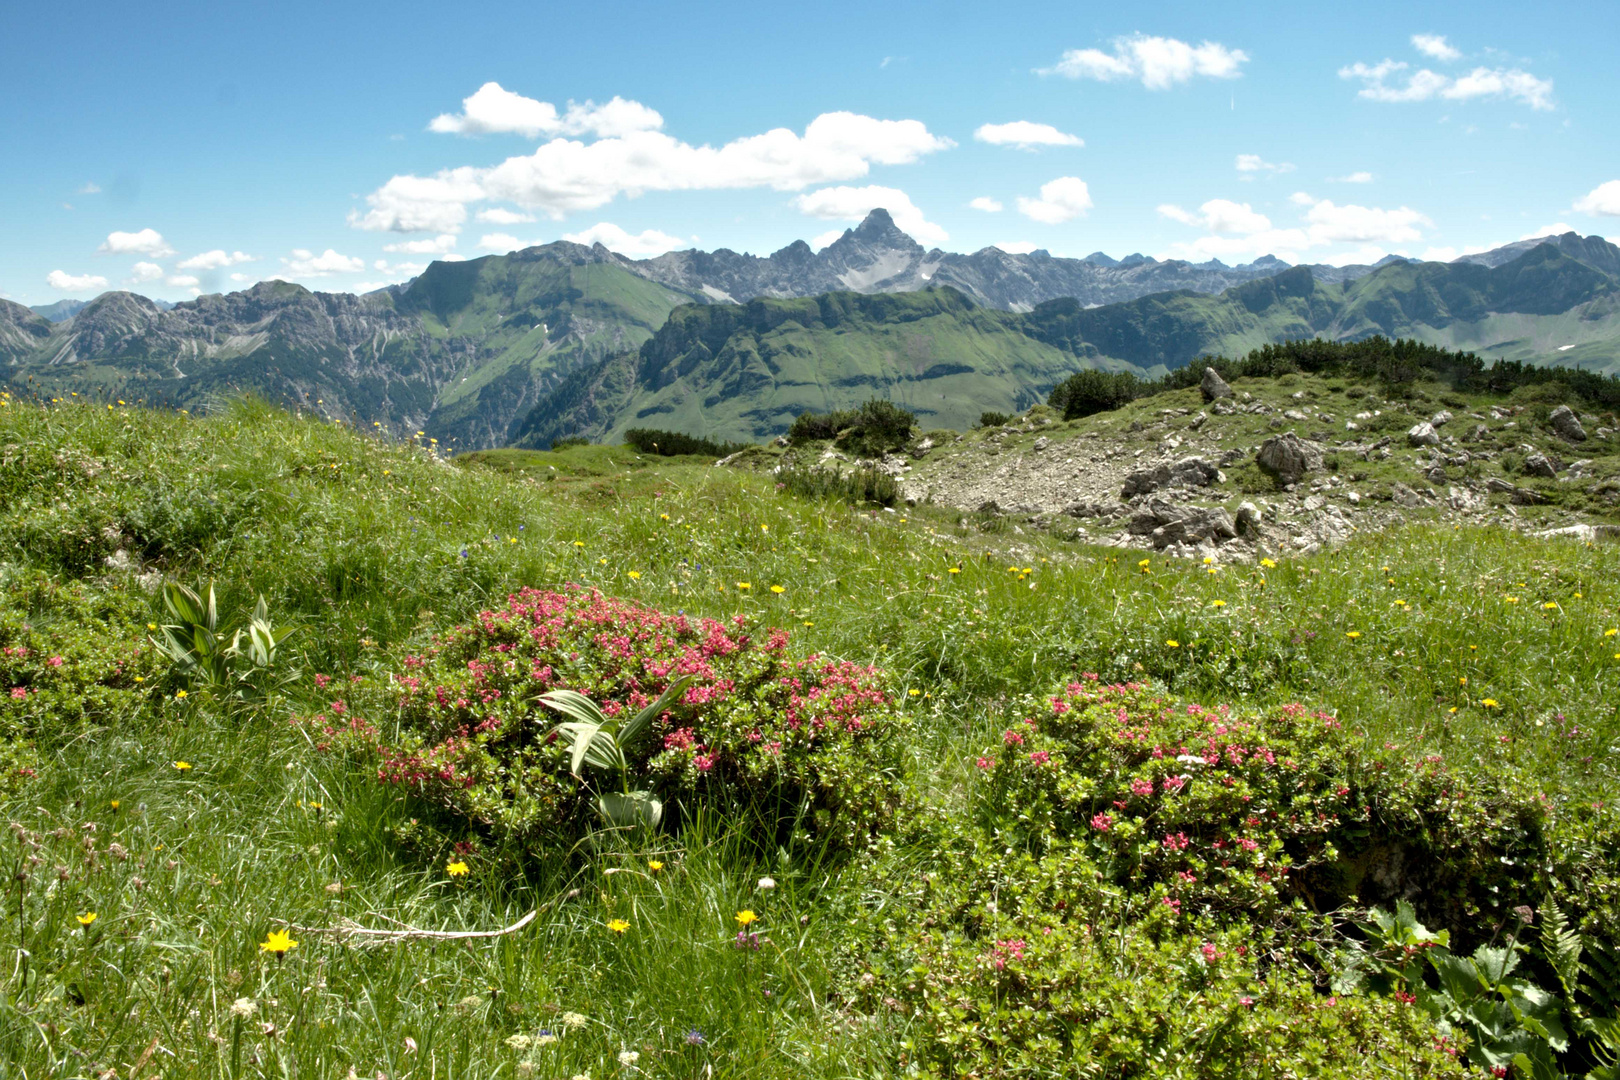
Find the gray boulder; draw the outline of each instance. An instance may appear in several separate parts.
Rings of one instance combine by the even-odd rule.
[[[1412,426],[1407,433],[1408,444],[1414,447],[1439,445],[1440,438],[1433,425],[1429,422],[1425,421]]]
[[[1297,482],[1305,473],[1321,470],[1323,463],[1323,457],[1320,449],[1290,432],[1269,438],[1262,445],[1256,456],[1256,461],[1259,466],[1285,484]]]
[[[1134,535],[1150,537],[1154,547],[1159,550],[1175,544],[1198,545],[1205,542],[1218,543],[1238,537],[1237,526],[1224,508],[1183,507],[1154,499],[1128,523],[1127,531]]]
[[[1535,476],[1550,479],[1555,479],[1558,471],[1557,466],[1548,456],[1538,452],[1531,452],[1526,455],[1523,461],[1523,469],[1526,475]]]
[[[1121,490],[1121,498],[1126,499],[1136,495],[1148,494],[1167,487],[1206,487],[1216,482],[1219,477],[1219,471],[1216,465],[1206,459],[1194,456],[1182,459],[1172,464],[1161,464],[1151,469],[1136,470],[1128,475]]]
[[[1219,374],[1213,367],[1206,367],[1200,386],[1202,396],[1206,402],[1212,402],[1221,398],[1230,398],[1234,396],[1232,388]]]
[[[1549,422],[1557,434],[1569,441],[1577,442],[1586,440],[1587,434],[1579,418],[1567,405],[1561,405],[1549,416]]]

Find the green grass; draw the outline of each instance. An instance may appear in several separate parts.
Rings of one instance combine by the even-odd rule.
[[[392,670],[400,653],[519,587],[576,582],[663,608],[719,617],[744,612],[793,631],[793,648],[883,666],[916,718],[909,785],[925,807],[965,806],[974,753],[996,735],[1008,701],[1082,672],[1160,680],[1179,696],[1208,703],[1298,701],[1332,710],[1368,740],[1535,776],[1554,799],[1612,797],[1620,717],[1620,561],[1616,548],[1532,541],[1500,530],[1418,526],[1275,567],[1208,569],[1129,553],[959,527],[957,514],[928,509],[875,512],[787,498],[765,477],[610,447],[474,455],[456,462],[246,403],[210,420],[127,408],[0,405],[0,588],[31,567],[138,592],[136,577],[103,564],[121,546],[159,572],[192,583],[215,580],[231,613],[262,591],[276,614],[301,625],[294,644],[308,670],[339,676]],[[0,1059],[4,1076],[131,1075],[198,1076],[509,1076],[636,1075],[616,1055],[631,1050],[650,1076],[881,1076],[897,1072],[909,1020],[897,1013],[858,1014],[838,994],[849,965],[839,946],[882,898],[858,895],[833,867],[753,862],[723,822],[703,821],[650,847],[536,860],[525,880],[452,879],[398,841],[413,810],[339,760],[315,751],[280,713],[234,721],[154,687],[142,706],[67,741],[44,739],[41,776],[0,803],[39,848],[5,839],[7,862],[35,857],[19,921],[15,885],[0,895]],[[281,925],[496,929],[539,907],[535,925],[498,940],[367,945],[306,931],[281,963],[257,947]],[[734,947],[735,913],[756,909],[770,943],[757,952]],[[513,1049],[509,1037],[559,1032],[555,1045]],[[239,1024],[230,1007],[244,997],[258,1010]],[[323,702],[306,682],[296,707]],[[605,928],[620,916],[632,925],[621,938]]]

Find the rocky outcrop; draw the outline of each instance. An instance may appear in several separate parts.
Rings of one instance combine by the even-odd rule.
[[[1438,446],[1441,440],[1438,433],[1432,423],[1425,421],[1412,426],[1406,433],[1408,444],[1413,447]]]
[[[1209,542],[1219,543],[1239,537],[1237,527],[1230,514],[1222,507],[1193,507],[1181,506],[1155,499],[1151,501],[1133,517],[1126,529],[1131,535],[1149,537],[1156,550],[1179,544],[1195,546]]]
[[[1550,414],[1549,423],[1559,436],[1571,442],[1586,441],[1587,434],[1580,420],[1568,405],[1560,405]]]
[[[1297,483],[1305,474],[1322,469],[1323,464],[1322,452],[1318,447],[1298,437],[1294,431],[1267,439],[1256,455],[1256,462],[1259,467],[1285,484]]]
[[[1121,491],[1121,498],[1126,499],[1155,492],[1168,487],[1183,487],[1196,488],[1207,487],[1217,482],[1221,474],[1215,464],[1201,457],[1191,456],[1170,464],[1162,464],[1150,469],[1137,470],[1127,476]]]
[[[1222,398],[1233,398],[1233,391],[1230,386],[1213,367],[1206,367],[1200,386],[1200,391],[1206,403]]]

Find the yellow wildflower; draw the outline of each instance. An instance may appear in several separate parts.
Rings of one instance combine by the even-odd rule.
[[[267,933],[267,940],[260,944],[261,951],[273,953],[279,958],[284,957],[286,953],[297,946],[298,942],[292,939],[289,931],[271,931]]]
[[[1171,648],[1180,648],[1180,642],[1174,639],[1167,639],[1165,645]]]
[[[1278,565],[1275,561],[1269,558],[1263,558],[1259,561],[1261,566],[1267,568],[1274,568]]]
[[[778,585],[772,585],[769,590],[775,594],[781,594],[785,592],[785,587]]]
[[[175,696],[176,700],[184,700],[189,694],[183,689],[176,692]]]
[[[757,915],[752,909],[744,909],[736,914],[735,918],[739,926],[745,928],[759,919]]]
[[[76,916],[77,920],[81,927],[88,928],[98,917],[96,912],[89,912]]]
[[[628,571],[628,577],[633,580],[639,580],[641,576],[640,571]]]
[[[192,769],[192,765],[188,762],[184,761],[173,761],[173,767],[177,770],[184,771]]]
[[[664,863],[659,860],[649,860],[647,864],[649,870],[654,873],[661,871],[664,867]]]
[[[736,582],[736,587],[740,590],[747,590],[751,589],[751,583],[747,582]]]
[[[620,918],[616,918],[606,923],[606,928],[611,932],[617,935],[623,935],[630,927],[630,923]]]
[[[1499,706],[1499,704],[1495,699],[1489,698],[1482,699],[1481,705],[1488,708],[1494,708]]]
[[[463,861],[458,860],[449,862],[446,867],[446,873],[452,877],[456,877],[467,876],[470,872],[468,864]]]
[[[1353,640],[1358,638],[1362,635],[1360,631],[1348,631],[1345,636],[1349,639]]]

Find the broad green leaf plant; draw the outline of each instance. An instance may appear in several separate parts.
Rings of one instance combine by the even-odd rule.
[[[221,630],[214,586],[208,585],[205,598],[181,583],[169,581],[163,587],[164,605],[174,622],[162,626],[150,639],[153,645],[172,662],[175,674],[194,688],[236,708],[266,702],[299,679],[301,672],[288,663],[282,647],[297,628],[274,625],[262,593],[246,623],[228,632]]]
[[[637,826],[655,828],[662,818],[663,804],[648,790],[630,790],[630,773],[626,752],[651,726],[652,722],[678,700],[693,680],[689,675],[675,680],[656,701],[626,720],[606,716],[593,700],[573,690],[554,690],[539,697],[541,703],[571,718],[558,724],[552,733],[566,739],[571,751],[570,772],[583,779],[583,766],[616,773],[620,791],[600,791],[597,800],[598,811],[611,827],[622,828]]]

